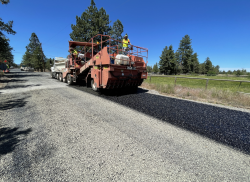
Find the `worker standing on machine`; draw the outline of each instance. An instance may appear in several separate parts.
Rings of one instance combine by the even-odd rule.
[[[122,40],[123,46],[123,54],[126,55],[128,54],[128,45],[132,45],[130,43],[130,39],[129,41],[127,33],[124,37],[123,42]]]

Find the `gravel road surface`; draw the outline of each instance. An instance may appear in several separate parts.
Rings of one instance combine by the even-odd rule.
[[[146,181],[250,181],[250,113],[172,98],[154,94],[149,91],[140,88],[136,94],[128,94],[120,92],[102,93],[95,93],[89,88],[77,85],[69,86],[50,77],[49,73],[23,72],[16,70],[12,70],[6,77],[11,78],[6,87],[0,90],[0,181]]]

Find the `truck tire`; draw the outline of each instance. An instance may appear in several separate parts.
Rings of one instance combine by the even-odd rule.
[[[63,82],[63,77],[61,72],[59,75],[59,81]]]
[[[69,75],[68,73],[67,77],[67,81],[68,85],[72,85],[73,83],[73,81],[70,73]]]
[[[66,83],[67,83],[67,75],[64,79],[63,77],[63,82]]]
[[[98,92],[99,90],[100,89],[96,87],[93,79],[91,79],[91,87],[93,91]]]
[[[59,80],[59,73],[56,73],[56,79]]]

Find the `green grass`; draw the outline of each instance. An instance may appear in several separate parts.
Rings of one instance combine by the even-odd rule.
[[[239,87],[240,82],[221,81],[209,80],[208,85],[208,89],[215,88],[217,89],[228,90],[235,92],[237,91],[241,92],[250,93],[250,83],[246,83],[242,82],[240,87]],[[186,87],[195,88],[205,88],[206,84],[206,80],[190,79],[184,78],[177,78],[177,80],[176,84],[179,85]],[[152,76],[151,79],[151,83],[160,84],[174,84],[175,78],[170,77]],[[209,76],[186,76],[184,75],[186,77],[206,78],[211,79],[219,79],[238,80],[243,80],[250,81],[250,77],[237,77]],[[148,79],[144,81],[150,84],[150,77],[148,77]],[[183,77],[184,76],[182,74],[181,77]]]

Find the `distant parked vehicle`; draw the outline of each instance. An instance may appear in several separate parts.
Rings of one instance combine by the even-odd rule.
[[[20,70],[23,71],[25,70],[23,69],[27,67],[25,65],[21,65]]]

